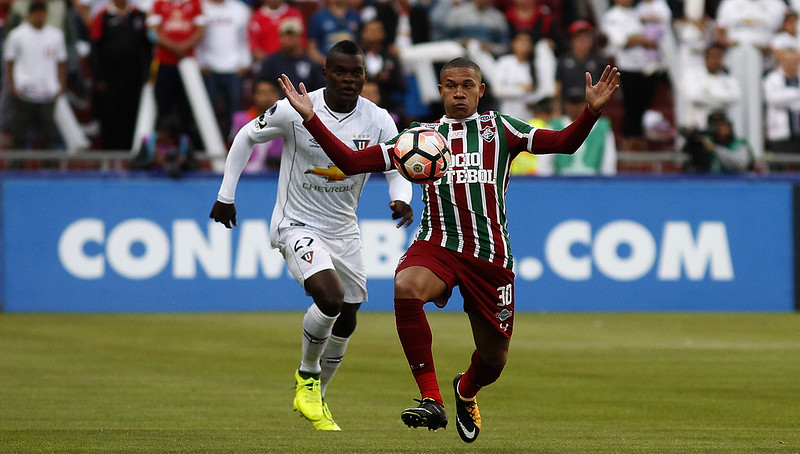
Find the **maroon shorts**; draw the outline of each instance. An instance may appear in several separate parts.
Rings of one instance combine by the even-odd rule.
[[[510,337],[513,330],[514,300],[513,271],[481,259],[455,252],[426,241],[415,241],[400,260],[396,272],[412,266],[421,266],[431,271],[447,284],[447,291],[432,301],[440,307],[444,307],[454,287],[458,286],[464,301],[464,311],[478,314],[505,336]]]

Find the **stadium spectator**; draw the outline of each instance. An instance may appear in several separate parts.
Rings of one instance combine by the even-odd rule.
[[[142,89],[148,75],[152,52],[152,47],[145,24],[146,13],[131,5],[129,0],[114,0],[95,16],[90,28],[91,46],[90,58],[94,96],[93,101],[93,112],[100,125],[101,147],[108,150],[130,150],[133,146],[134,132]]]
[[[752,151],[748,143],[744,138],[738,137],[734,134],[732,123],[725,113],[720,111],[711,113],[706,120],[707,130],[699,133],[688,140],[683,149],[689,156],[686,171],[693,173],[730,174],[747,172],[754,169],[754,159]]]
[[[616,142],[609,118],[605,117],[600,117],[583,143],[573,155],[551,154],[537,156],[537,172],[540,176],[563,175],[577,176],[584,175],[595,175],[612,176],[617,174]],[[584,88],[574,88],[567,94],[564,106],[565,115],[551,118],[547,127],[554,130],[561,130],[578,118],[585,104]]]
[[[223,137],[230,135],[233,113],[241,107],[242,99],[243,78],[251,66],[252,59],[248,44],[248,24],[250,20],[250,9],[239,0],[203,0],[203,14],[206,19],[205,32],[197,47],[197,59],[203,73],[203,78],[211,104],[215,107],[218,125]]]
[[[347,176],[338,168],[332,165],[320,146],[301,125],[303,120],[286,101],[281,100],[238,132],[228,155],[222,185],[209,216],[229,228],[236,225],[235,193],[238,180],[255,144],[280,137],[285,138],[278,192],[271,224],[271,244],[282,252],[291,273],[313,300],[302,322],[302,360],[295,374],[296,388],[294,407],[318,430],[340,431],[323,399],[330,380],[340,365],[351,335],[355,329],[357,309],[367,299],[366,272],[362,258],[356,211],[359,197],[369,175]],[[310,95],[316,104],[316,115],[332,127],[337,127],[337,133],[356,149],[390,139],[398,133],[393,120],[385,110],[359,96],[366,79],[364,54],[354,41],[341,41],[329,50],[325,70],[325,88],[313,91]],[[413,212],[409,204],[412,193],[411,184],[393,170],[385,173],[389,183],[391,217],[406,227],[413,221]]]
[[[384,41],[391,54],[399,59],[403,58],[405,52],[415,45],[429,42],[434,31],[429,15],[432,6],[422,1],[412,2],[408,0],[393,0],[388,2],[381,2],[376,5],[376,19],[382,22],[386,33]],[[406,124],[416,118],[425,118],[429,116],[431,109],[426,103],[422,102],[415,73],[416,65],[429,65],[429,71],[433,72],[432,62],[422,62],[418,60],[411,66],[400,60],[405,79],[403,86],[404,95],[397,113],[402,113],[402,123]],[[445,0],[439,0],[436,5],[445,3]]]
[[[394,56],[400,57],[402,49],[407,48],[412,45],[431,41],[431,28],[429,16],[430,7],[426,2],[406,0],[390,0],[392,1],[381,2],[375,5],[376,11],[376,19],[382,23],[385,31],[384,44]]]
[[[585,73],[588,72],[592,75],[593,79],[597,79],[608,62],[597,50],[595,43],[595,33],[594,28],[588,21],[580,20],[571,24],[568,30],[569,34],[569,48],[565,53],[558,57],[556,72],[556,80],[555,84],[556,90],[554,113],[559,115],[563,112],[561,107],[564,103],[566,94],[577,89],[583,89],[585,85]]]
[[[174,114],[159,117],[154,132],[148,137],[144,138],[137,154],[132,163],[132,168],[138,170],[150,170],[164,173],[174,179],[180,178],[183,172],[194,168],[196,164],[189,136],[182,132],[180,119]]]
[[[614,0],[614,5],[602,15],[600,28],[607,39],[607,51],[613,58],[623,76],[622,92],[624,111],[622,130],[623,140],[623,149],[627,151],[640,151],[646,148],[644,139],[642,122],[645,111],[651,107],[657,76],[655,72],[659,69],[648,52],[658,48],[658,42],[645,36],[645,28],[639,13],[633,5],[633,0]]]
[[[489,69],[495,73],[491,85],[494,95],[499,101],[499,109],[506,114],[521,119],[533,118],[534,112],[528,107],[546,97],[551,97],[555,94],[550,90],[555,88],[555,68],[541,62],[555,62],[555,58],[540,58],[538,53],[534,52],[534,45],[530,33],[523,31],[516,33],[511,42],[512,53],[500,57],[493,68]]]
[[[379,106],[383,105],[380,88],[377,82],[368,80],[364,85],[361,96],[371,101]],[[399,115],[392,111],[387,109],[387,110],[394,121],[397,126],[400,121]]]
[[[441,307],[446,305],[453,288],[458,285],[471,326],[475,348],[468,370],[456,375],[453,384],[456,406],[456,426],[462,441],[473,442],[480,433],[481,419],[476,400],[479,390],[497,380],[505,367],[514,321],[514,272],[505,220],[504,200],[510,162],[522,151],[541,153],[573,153],[583,141],[618,87],[619,73],[608,66],[597,83],[593,86],[587,74],[586,93],[587,102],[579,119],[562,131],[537,129],[525,122],[496,112],[477,113],[478,102],[485,90],[479,67],[473,61],[460,57],[445,64],[441,70],[439,90],[445,106],[445,116],[432,126],[446,136],[453,152],[452,167],[441,181],[423,185],[425,206],[417,238],[400,260],[395,277],[395,318],[400,341],[421,395],[418,406],[403,410],[401,420],[410,427],[426,427],[431,430],[447,427],[447,418],[435,370],[432,348],[432,334],[423,307],[429,300]],[[317,116],[320,111],[311,96],[297,90],[285,77],[279,84],[310,131],[333,162],[348,174],[388,170],[394,164],[390,156],[393,140],[355,152],[337,138]],[[475,161],[465,158],[473,154],[481,158]]]
[[[800,50],[800,36],[798,36],[798,12],[787,7],[780,31],[774,35],[770,42],[770,47],[773,52],[790,47],[794,47]]]
[[[704,15],[702,11],[694,14],[701,14],[700,17],[685,15],[679,18],[676,15],[676,20],[674,26],[675,35],[678,41],[678,62],[677,66],[684,71],[703,67],[705,51],[709,45],[715,41],[716,33],[714,21],[712,17],[708,15]]]
[[[798,153],[800,149],[800,51],[792,47],[779,50],[777,55],[778,67],[768,73],[763,80],[763,88],[766,105],[766,136],[769,143],[769,149],[777,153]]]
[[[265,112],[279,100],[279,92],[276,80],[258,80],[253,84],[252,105],[249,109],[234,113],[233,119],[232,136],[253,119]],[[243,173],[254,173],[266,170],[279,170],[284,138],[278,137],[266,142],[254,144],[252,155],[243,169]]]
[[[11,118],[12,148],[18,150],[29,148],[50,150],[56,147],[56,130],[54,115],[56,98],[64,92],[66,85],[66,49],[63,32],[55,27],[47,23],[48,5],[45,1],[37,0],[29,2],[27,20],[9,32],[4,43],[3,57],[8,85],[13,102],[13,117]],[[28,145],[29,129],[34,129],[38,140]],[[11,167],[17,167],[20,163],[11,163]]]
[[[83,102],[88,90],[87,81],[88,77],[84,74],[77,48],[78,38],[79,38],[71,4],[69,0],[46,0],[47,8],[47,23],[58,29],[63,33],[67,55],[66,65],[67,73],[67,80],[64,92],[70,92],[72,99]],[[7,33],[26,20],[29,6],[32,2],[41,0],[12,0],[7,20]]]
[[[430,39],[433,41],[437,41],[447,39],[447,33],[446,22],[450,14],[453,9],[470,0],[437,0],[432,2],[429,13],[430,29]]]
[[[302,25],[305,20],[300,10],[282,0],[265,0],[263,5],[252,14],[249,26],[249,37],[250,47],[255,65],[259,65],[265,57],[280,50],[280,26],[285,20],[290,19],[297,21]],[[300,44],[304,49],[306,45],[305,27],[302,27],[303,32],[300,37]]]
[[[313,14],[309,22],[307,51],[312,60],[321,65],[325,64],[327,51],[336,43],[343,40],[349,40],[357,42],[362,24],[359,13],[350,7],[350,0],[326,0],[326,5]]]
[[[280,50],[270,55],[262,61],[258,74],[258,78],[277,82],[282,73],[295,78],[294,80],[302,81],[310,91],[324,86],[322,67],[313,62],[302,46],[303,25],[301,21],[293,18],[282,22],[279,28]]]
[[[640,0],[635,7],[643,28],[643,34],[645,38],[658,44],[667,37],[670,30],[672,18],[672,14],[666,0]],[[648,62],[647,72],[655,72],[664,71],[667,65],[666,58],[657,44],[656,48],[646,48],[645,52]]]
[[[194,56],[195,48],[204,35],[206,20],[202,13],[202,4],[200,0],[155,0],[147,19],[147,24],[155,36],[155,46],[154,59],[157,64],[157,72],[154,89],[158,116],[177,114],[181,122],[183,132],[189,134],[193,142],[193,146],[197,148],[200,142],[188,98],[191,94],[186,91],[178,69],[180,60],[188,56]]]
[[[712,111],[722,111],[726,112],[741,99],[742,91],[737,79],[730,75],[724,67],[726,50],[725,46],[719,43],[714,43],[705,50],[705,67],[695,69],[688,69],[685,73],[681,89],[686,100],[685,109],[681,117],[682,127],[697,131],[705,131],[707,118]]]
[[[11,100],[9,93],[7,78],[4,74],[5,72],[5,64],[3,58],[3,46],[4,40],[7,30],[7,22],[9,9],[11,0],[0,0],[0,149],[7,148],[9,140],[10,123],[11,113]]]
[[[722,0],[719,5],[716,16],[717,24],[717,40],[729,47],[741,45],[751,45],[762,50],[767,50],[773,37],[780,27],[785,15],[786,3],[781,0]]]
[[[557,56],[566,51],[566,45],[561,28],[561,24],[549,6],[538,0],[513,0],[505,11],[505,15],[512,35],[519,31],[528,31],[532,36],[535,43],[545,38]]]
[[[446,31],[445,38],[460,42],[465,45],[470,40],[476,40],[480,45],[483,51],[491,53],[495,58],[508,52],[510,40],[510,36],[508,24],[502,12],[492,6],[491,0],[467,0],[453,7],[448,14],[444,24]]]
[[[364,23],[361,32],[361,47],[364,51],[366,59],[367,80],[375,83],[379,86],[381,101],[380,106],[385,108],[391,112],[399,112],[402,106],[402,99],[405,92],[406,81],[400,60],[385,47],[385,34],[383,23],[376,19]]]

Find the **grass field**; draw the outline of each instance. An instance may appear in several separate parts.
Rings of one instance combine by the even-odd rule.
[[[398,415],[416,396],[416,387],[401,352],[390,313],[363,313],[345,361],[326,396],[342,433],[317,433],[291,410],[293,371],[299,361],[300,313],[96,315],[0,313],[0,453],[52,452],[313,453],[467,453],[800,453],[800,314],[518,314],[508,366],[500,380],[479,394],[484,427],[478,440],[470,446],[461,442],[454,427],[436,432],[406,429]],[[459,313],[431,313],[435,356],[446,405],[452,406],[450,381],[466,367],[472,348],[465,315]]]

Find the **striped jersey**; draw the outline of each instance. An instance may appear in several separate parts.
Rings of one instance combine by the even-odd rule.
[[[444,177],[437,181],[423,185],[423,201],[425,205],[416,240],[432,242],[450,250],[479,258],[509,269],[513,268],[513,258],[511,253],[507,228],[505,197],[508,185],[511,161],[522,151],[531,151],[535,127],[518,119],[492,111],[482,114],[475,114],[465,119],[457,120],[444,117],[435,123],[412,123],[410,127],[421,126],[437,130],[447,138],[452,154],[451,166]]]

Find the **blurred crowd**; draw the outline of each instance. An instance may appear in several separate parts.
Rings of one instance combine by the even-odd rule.
[[[241,126],[264,111],[282,96],[275,82],[282,72],[311,91],[322,86],[322,68],[328,48],[344,38],[358,42],[366,53],[367,82],[362,95],[390,111],[401,129],[414,120],[431,121],[442,115],[436,84],[438,67],[453,57],[465,55],[480,64],[488,87],[479,110],[493,109],[550,129],[561,129],[580,113],[584,100],[585,72],[596,81],[606,64],[616,65],[622,74],[621,92],[577,154],[569,157],[522,157],[513,163],[516,174],[615,174],[617,150],[635,152],[668,148],[681,150],[689,156],[685,169],[692,172],[735,173],[762,169],[765,153],[800,153],[800,41],[797,15],[799,0],[61,0],[0,0],[0,36],[3,62],[0,89],[0,150],[59,149],[119,150],[137,153],[137,168],[165,167],[170,171],[196,165],[191,150],[209,150],[208,128],[217,128],[225,147]],[[247,171],[276,169],[282,144],[269,143],[256,150]],[[204,98],[211,105],[212,121],[199,121],[196,111]],[[190,59],[199,69],[203,83],[191,83]],[[149,102],[153,127],[141,129]]]

